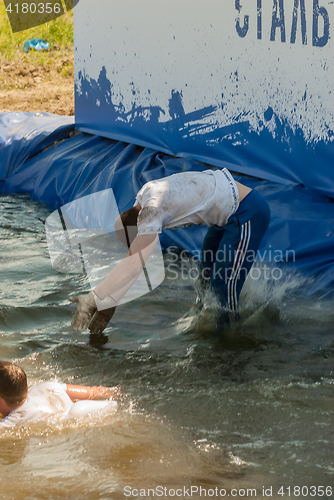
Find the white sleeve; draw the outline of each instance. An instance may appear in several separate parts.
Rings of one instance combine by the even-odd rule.
[[[2,420],[0,422],[0,429],[13,427],[21,423],[22,419],[22,411],[20,411],[20,406],[18,409],[11,411],[9,415]]]
[[[48,382],[43,382],[30,387],[29,391],[32,392],[38,391],[39,392],[42,390],[46,389],[50,391],[58,392],[62,392],[66,393],[67,389],[67,385],[65,384],[54,381],[50,381]]]
[[[138,230],[138,235],[157,234],[161,234],[162,230],[162,214],[160,209],[153,206],[148,205],[141,209],[139,213],[137,222]]]

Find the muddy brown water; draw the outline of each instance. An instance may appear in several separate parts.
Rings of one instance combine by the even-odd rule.
[[[5,195],[0,198],[0,226],[1,238],[0,261],[0,359],[14,361],[26,370],[30,384],[56,379],[66,383],[119,386],[125,395],[115,414],[94,416],[73,422],[36,424],[8,430],[0,434],[0,499],[21,499],[198,498],[246,497],[297,498],[332,498],[333,474],[333,312],[330,302],[305,299],[300,291],[300,277],[285,277],[272,283],[248,280],[241,299],[242,325],[227,332],[214,332],[214,319],[209,310],[200,316],[188,313],[195,299],[193,282],[187,274],[173,280],[167,255],[166,260],[167,277],[159,287],[148,295],[119,307],[107,332],[109,339],[106,348],[90,346],[88,333],[73,332],[70,325],[73,309],[67,297],[88,287],[85,275],[57,273],[51,266],[42,221],[51,213],[46,206],[32,201],[25,195]]]

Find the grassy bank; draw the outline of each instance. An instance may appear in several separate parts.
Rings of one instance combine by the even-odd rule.
[[[7,16],[4,3],[0,0],[0,112],[16,111],[43,112],[70,115],[74,115],[74,62],[73,39],[73,15],[72,11],[54,20],[34,28],[17,33],[13,33]],[[26,54],[23,48],[25,42],[34,37],[43,39],[49,42],[49,51],[44,51],[29,50]]]
[[[26,41],[34,37],[43,39],[49,42],[50,48],[48,52],[34,51],[30,51],[29,55],[34,60],[43,62],[49,59],[55,51],[63,50],[67,48],[73,48],[73,11],[70,12],[54,20],[39,26],[17,33],[12,33],[11,27],[7,15],[5,8],[5,4],[0,0],[0,51],[1,57],[10,61],[23,54],[25,54],[23,50],[23,46]]]

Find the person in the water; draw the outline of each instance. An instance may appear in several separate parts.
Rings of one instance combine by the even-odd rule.
[[[6,428],[29,422],[44,421],[49,419],[64,420],[70,418],[76,418],[109,408],[115,407],[117,403],[113,399],[120,396],[119,389],[100,386],[83,386],[53,382],[45,382],[33,386],[28,390],[27,376],[23,369],[11,362],[0,361],[0,420],[0,428]]]
[[[138,193],[133,207],[120,215],[115,224],[115,233],[118,238],[126,243],[129,249],[128,257],[116,266],[103,281],[88,294],[70,298],[71,302],[78,302],[78,307],[72,321],[73,330],[84,330],[88,327],[92,334],[103,332],[112,317],[121,298],[137,279],[156,244],[158,236],[164,229],[174,229],[190,225],[208,225],[209,228],[203,243],[199,293],[197,299],[198,307],[202,305],[203,290],[210,287],[217,297],[221,310],[221,324],[225,324],[238,317],[238,305],[240,292],[255,258],[257,250],[270,222],[270,211],[267,201],[256,191],[234,180],[230,172],[226,168],[222,170],[208,170],[201,172],[192,172],[180,173],[146,183]]]

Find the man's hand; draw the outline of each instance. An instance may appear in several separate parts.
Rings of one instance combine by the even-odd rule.
[[[76,296],[77,297],[71,297],[68,299],[72,302],[77,302],[78,306],[71,323],[75,331],[84,331],[88,326],[94,314],[97,309],[95,300],[92,290],[89,294]]]
[[[107,326],[110,320],[114,314],[116,309],[116,307],[112,307],[112,308],[101,310],[103,311],[96,311],[91,320],[89,324],[89,329],[92,335],[93,334],[98,334],[103,332]]]

